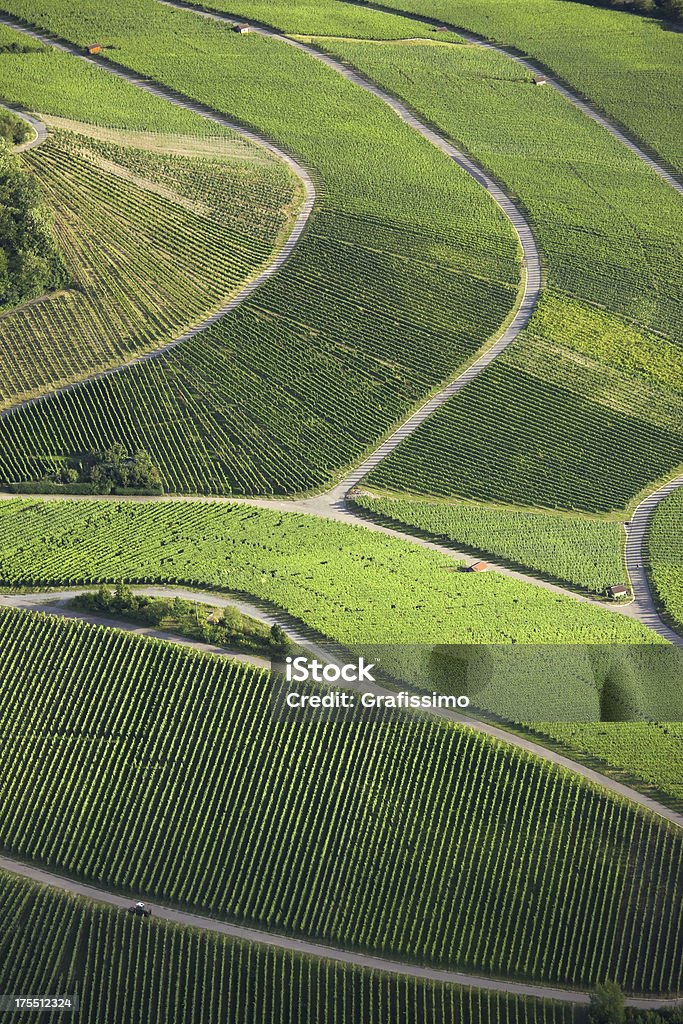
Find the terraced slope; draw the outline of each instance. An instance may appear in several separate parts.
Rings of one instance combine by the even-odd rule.
[[[109,20],[120,60],[163,79],[186,93],[252,123],[297,154],[318,174],[322,198],[304,240],[285,269],[230,318],[157,364],[139,367],[20,412],[1,425],[7,451],[2,475],[13,480],[41,476],[55,458],[105,446],[106,437],[149,449],[169,489],[209,492],[295,492],[330,480],[335,470],[359,455],[425,393],[450,374],[497,330],[516,300],[519,271],[515,236],[503,215],[478,185],[375,100],[306,56],[273,40],[253,37],[242,39],[191,14],[167,10],[149,0],[122,24],[110,9],[98,11],[101,35]],[[43,23],[79,38],[87,23],[64,24],[62,8],[43,13]],[[174,59],[165,58],[160,40],[175,31]],[[344,119],[344,134],[330,134],[330,126]],[[156,395],[153,413],[147,396]]]
[[[437,413],[371,474],[369,480],[390,489],[602,513],[622,508],[652,480],[670,474],[683,459],[683,357],[680,346],[683,298],[671,260],[682,260],[683,212],[678,195],[626,148],[554,92],[534,87],[530,75],[506,58],[476,47],[417,43],[405,45],[334,41],[323,44],[425,113],[430,120],[476,155],[525,205],[547,266],[547,290],[527,329],[495,363]]]
[[[569,1004],[554,1004],[502,994],[458,988],[429,981],[393,977],[380,972],[274,950],[152,920],[143,922],[121,911],[13,878],[4,872],[0,874],[0,901],[7,926],[1,941],[0,983],[6,991],[69,991],[80,996],[79,1020],[86,1024],[114,1020],[119,1024],[135,1024],[142,1019],[157,1024],[240,1019],[240,1024],[260,1024],[265,1020],[291,1024],[314,1024],[324,1019],[331,1024],[397,1024],[416,1012],[437,1024],[516,1024],[526,1020],[541,1024],[579,1024],[582,1011]],[[20,1024],[35,1021],[35,1013],[12,1016]],[[111,966],[105,974],[100,970],[103,961]]]
[[[584,986],[610,975],[631,991],[675,993],[681,984],[681,918],[675,879],[682,834],[531,757],[469,731],[410,716],[398,721],[359,720],[345,729],[318,722],[279,722],[269,714],[270,689],[266,674],[114,631],[8,611],[0,617],[3,701],[1,756],[6,760],[0,834],[4,849],[125,890],[342,945],[493,974]],[[502,772],[507,786],[495,785]]]
[[[163,345],[207,317],[261,269],[289,233],[303,188],[291,171],[273,157],[245,144],[242,158],[230,152],[232,137],[227,133],[196,156],[191,139],[139,134],[133,148],[126,133],[106,133],[105,141],[81,132],[81,126],[68,122],[71,130],[53,129],[47,142],[24,156],[56,218],[56,233],[70,270],[70,286],[0,317],[0,407],[7,407]]]

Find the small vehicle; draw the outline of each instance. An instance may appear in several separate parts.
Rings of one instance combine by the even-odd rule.
[[[138,916],[151,917],[152,913],[151,909],[143,902],[139,901],[128,907],[128,912]]]

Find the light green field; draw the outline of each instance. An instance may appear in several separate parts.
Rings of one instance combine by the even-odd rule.
[[[683,261],[683,211],[677,194],[622,145],[551,90],[534,87],[529,74],[505,57],[470,46],[397,45],[331,40],[324,45],[417,109],[486,165],[523,204],[539,243],[547,277],[545,294],[523,335],[480,377],[453,398],[371,474],[369,480],[381,488],[504,503],[604,513],[625,508],[650,481],[671,474],[683,460],[683,351],[680,346],[683,294],[673,264]]]
[[[396,957],[494,974],[584,986],[612,976],[628,990],[677,992],[682,980],[680,897],[671,868],[681,856],[681,832],[536,758],[469,730],[413,715],[379,717],[355,712],[346,727],[323,721],[284,721],[273,713],[268,673],[128,634],[47,616],[9,611],[0,616],[0,843],[5,850],[105,885],[279,931]]]
[[[622,524],[584,517],[563,516],[463,503],[430,502],[371,495],[362,491],[353,498],[357,506],[394,523],[407,525],[478,554],[489,554],[507,563],[601,595],[613,583],[628,583],[623,557],[624,535]]]
[[[683,488],[679,488],[660,503],[657,508],[647,536],[648,560],[651,584],[658,602],[663,612],[677,631],[683,631]]]
[[[5,925],[0,943],[0,984],[6,992],[70,992],[80,996],[78,1019],[82,1024],[138,1024],[143,1020],[149,1024],[187,1024],[233,1022],[241,1024],[321,1024],[398,1024],[409,1019],[417,1006],[436,1024],[584,1024],[582,1015],[570,1004],[557,1004],[403,978],[234,941],[208,933],[151,920],[141,920],[118,909],[93,903],[4,874],[0,872],[0,900]],[[36,1013],[12,1014],[15,1024],[35,1024]]]

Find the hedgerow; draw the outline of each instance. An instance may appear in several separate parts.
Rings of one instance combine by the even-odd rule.
[[[322,721],[284,722],[272,714],[267,673],[112,630],[29,613],[7,612],[0,619],[1,645],[0,843],[6,849],[115,888],[284,931],[385,954],[492,973],[584,985],[612,977],[629,990],[676,992],[681,984],[683,935],[675,870],[682,854],[680,832],[553,766],[469,730],[407,714],[391,721],[358,720],[344,727]]]
[[[143,921],[121,911],[17,879],[3,872],[0,876],[0,897],[5,925],[0,942],[0,982],[5,992],[70,992],[79,996],[78,1020],[85,1024],[116,1020],[116,1024],[157,1024],[232,1021],[242,1024],[322,1024],[401,1024],[415,1015],[434,1024],[584,1024],[582,1011],[573,1006],[395,976],[328,960],[308,958],[286,951],[244,943],[206,932],[176,926],[153,919]],[[31,1024],[37,1018],[33,1011],[11,1017],[18,1024]]]

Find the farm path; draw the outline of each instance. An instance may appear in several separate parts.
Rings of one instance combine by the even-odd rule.
[[[264,137],[233,122],[219,112],[195,102],[158,83],[142,79],[133,72],[83,54],[79,48],[64,41],[55,39],[47,33],[30,28],[8,15],[1,14],[0,22],[37,40],[105,70],[147,92],[160,97],[174,105],[193,112],[236,133],[250,142],[270,152],[289,167],[302,183],[304,188],[304,200],[296,217],[292,231],[280,250],[257,276],[248,282],[227,302],[185,333],[158,347],[116,366],[91,375],[81,380],[52,391],[50,395],[27,399],[0,411],[0,418],[11,414],[22,408],[44,401],[48,397],[68,392],[81,385],[124,370],[138,363],[158,358],[210,327],[240,305],[261,285],[279,271],[291,255],[305,228],[316,200],[315,188],[307,170],[292,157]],[[13,112],[27,120],[36,131],[41,130],[41,142],[48,135],[45,125],[8,107]]]
[[[488,191],[511,221],[519,237],[524,255],[525,272],[524,291],[513,319],[498,339],[454,380],[426,402],[401,425],[365,460],[325,493],[302,499],[216,499],[299,512],[356,524],[435,550],[459,560],[468,561],[472,556],[447,546],[382,525],[359,514],[348,498],[349,492],[380,462],[425,421],[427,417],[480,374],[510,343],[529,320],[541,292],[541,263],[533,232],[517,207],[485,172],[441,135],[423,123],[404,105],[352,68],[309,45],[288,37],[266,26],[251,24],[256,31],[305,52],[388,104],[399,117],[449,156]],[[275,261],[223,309],[191,332],[156,350],[134,360],[155,358],[202,330],[240,303],[285,262],[301,235],[315,200],[315,190],[306,170],[267,141],[231,122],[221,114],[158,83],[141,78],[135,73],[104,59],[85,56],[77,46],[30,27],[7,15],[0,15],[0,21],[44,43],[55,47],[145,90],[230,128],[279,155],[301,176],[306,185],[307,197],[292,235]],[[629,604],[604,606],[616,612],[636,618],[674,644],[683,647],[683,638],[673,631],[647,602],[635,600]],[[590,597],[491,561],[491,568],[506,576],[579,601],[592,601]],[[169,6],[189,10],[198,15],[229,24],[235,23],[233,16],[202,10],[180,0],[157,0]],[[653,162],[599,114],[606,128],[626,143],[648,162]],[[568,97],[594,118],[594,112],[577,97],[569,93]],[[24,405],[44,399],[32,399],[4,411],[0,415],[7,415]],[[120,372],[129,363],[104,373]],[[88,500],[75,496],[57,496],[75,500]],[[497,49],[471,36],[472,41]],[[73,384],[61,389],[66,391],[80,385]],[[414,15],[416,20],[431,21]],[[657,169],[667,178],[663,168]]]
[[[46,125],[40,120],[23,109],[0,102],[0,107],[26,123],[33,130],[35,134],[34,138],[13,146],[12,149],[14,153],[21,153],[37,147],[46,141],[48,135]]]
[[[419,23],[435,27],[444,26],[468,43],[497,53],[517,63],[536,76],[543,76],[546,80],[546,84],[557,90],[565,99],[585,115],[598,124],[645,163],[677,192],[683,195],[683,183],[666,169],[667,168],[635,142],[626,131],[600,111],[579,96],[561,81],[553,76],[551,71],[536,64],[526,56],[466,30],[451,22],[419,14],[412,11],[394,8],[367,0],[341,0],[346,4],[393,15],[397,15]]]
[[[236,924],[155,903],[153,907],[153,916],[161,920],[279,949],[405,977],[424,979],[473,988],[575,1004],[588,1004],[590,997],[588,992],[486,977],[387,959],[356,951]],[[108,889],[86,884],[73,879],[6,856],[0,856],[0,869],[41,884],[51,886],[62,891],[121,909],[129,903],[123,896]],[[681,1000],[652,997],[625,996],[626,1005],[634,1008],[645,1009],[673,1008],[681,1004]]]
[[[323,663],[343,664],[357,655],[339,644],[330,644],[324,636],[281,609],[251,596],[221,592],[197,591],[180,586],[156,586],[132,586],[135,593],[172,599],[177,597],[216,607],[232,607],[270,627],[277,623],[296,646],[306,650]],[[467,726],[480,733],[538,757],[607,790],[616,797],[627,800],[660,817],[679,828],[683,828],[683,814],[664,805],[653,798],[613,779],[540,743],[448,708],[435,708],[428,711],[432,717],[454,724]],[[139,627],[124,624],[118,619],[106,619],[64,607],[76,594],[95,589],[91,587],[67,590],[0,595],[0,606],[67,616],[97,624],[143,632]],[[377,683],[345,683],[344,688],[385,695],[395,692]],[[208,647],[179,637],[179,642],[200,649]],[[168,639],[168,635],[149,630],[146,634]],[[255,660],[263,667],[262,659]],[[209,653],[219,652],[217,648]]]

